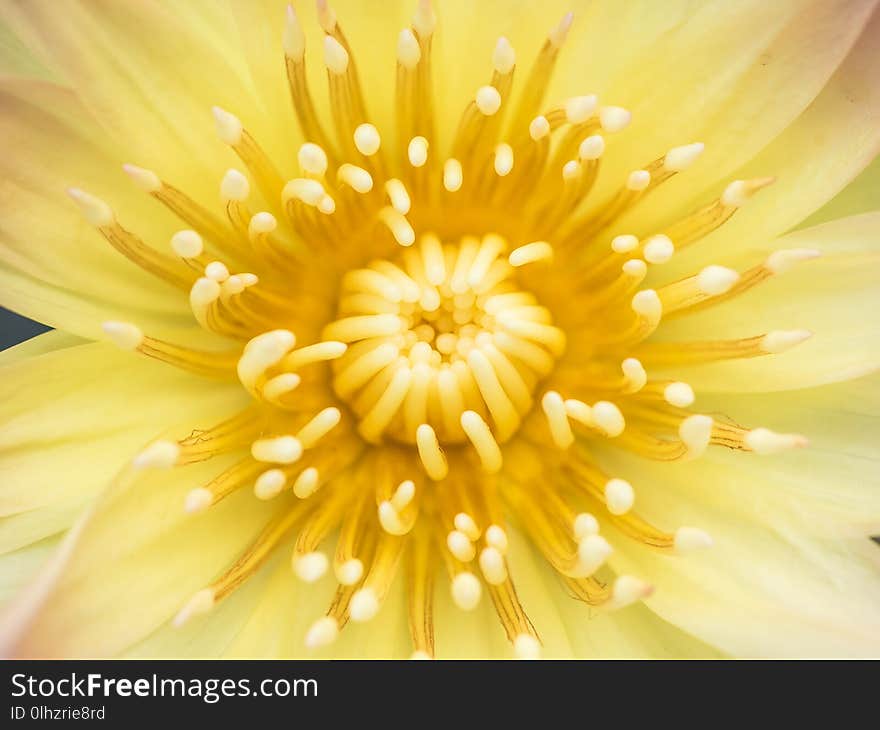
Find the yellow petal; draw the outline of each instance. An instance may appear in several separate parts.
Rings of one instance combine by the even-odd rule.
[[[653,464],[607,454],[605,462],[636,483],[640,514],[666,528],[695,524],[709,532],[715,542],[711,550],[684,556],[659,555],[611,531],[615,551],[609,562],[617,570],[650,577],[657,590],[647,603],[660,617],[735,656],[871,656],[879,650],[880,624],[876,610],[880,589],[876,570],[877,546],[866,538],[844,540],[813,537],[803,530],[797,503],[779,504],[776,479],[755,466],[740,467],[744,459],[719,459],[711,453],[690,464],[671,464],[660,470]],[[802,467],[801,476],[808,480],[807,469]]]
[[[821,258],[801,264],[728,302],[691,316],[664,324],[658,332],[658,339],[673,341],[720,339],[754,336],[771,330],[808,329],[814,334],[809,340],[783,353],[742,360],[731,360],[705,365],[669,369],[665,372],[690,383],[696,390],[737,391],[787,390],[850,379],[880,368],[880,325],[877,318],[864,314],[880,310],[880,291],[876,283],[880,274],[880,212],[835,221],[788,235],[774,242],[772,248],[813,248],[824,252]],[[745,250],[739,258],[757,264],[766,256],[770,248]]]
[[[3,222],[0,231],[0,300],[5,306],[35,319],[86,336],[96,337],[103,319],[132,319],[156,336],[171,336],[175,330],[192,329],[185,297],[120,256],[82,217],[64,192],[69,186],[83,186],[113,202],[121,220],[158,248],[165,248],[174,229],[168,219],[161,216],[158,204],[129,184],[119,165],[121,154],[117,146],[102,142],[103,134],[71,92],[44,81],[0,80],[0,132],[9,143],[0,162],[3,191],[0,201]]]
[[[34,357],[75,345],[86,344],[83,339],[59,330],[50,330],[50,331],[42,333],[0,352],[0,366],[4,366],[30,357]]]
[[[776,176],[777,181],[753,199],[729,221],[704,241],[674,258],[668,273],[678,273],[684,267],[695,269],[747,244],[756,244],[782,234],[802,221],[840,192],[875,158],[880,148],[880,90],[874,81],[880,72],[880,45],[876,40],[880,31],[880,15],[874,14],[855,46],[819,95],[803,114],[759,154],[733,174],[734,178],[745,179],[770,175]],[[720,180],[716,193],[724,187]]]
[[[876,438],[880,408],[880,376],[876,373],[858,379],[810,389],[769,394],[699,394],[699,407],[708,412],[723,412],[739,423],[764,426],[779,432],[804,434],[811,441],[807,448],[775,455],[771,458],[744,459],[738,454],[729,455],[721,450],[713,450],[713,459],[753,472],[759,483],[755,490],[755,500],[767,508],[768,525],[779,510],[791,510],[792,516],[799,516],[798,531],[823,538],[854,538],[880,535],[880,451]],[[766,481],[772,479],[773,487],[761,493]],[[748,482],[743,486],[751,492]]]
[[[880,198],[880,157],[878,157],[867,167],[848,185],[830,201],[806,220],[801,227],[809,227],[841,218],[873,211],[877,209]]]
[[[6,605],[27,585],[31,582],[40,569],[51,557],[57,550],[61,541],[61,537],[51,537],[14,551],[0,557],[0,607]]]
[[[3,487],[0,491],[1,553],[25,545],[68,528],[86,505],[105,487],[108,481],[146,442],[181,418],[180,405],[182,397],[197,411],[210,407],[233,410],[244,398],[239,388],[201,380],[157,362],[117,350],[103,343],[71,346],[4,365],[0,382],[0,417],[2,421],[0,467]],[[64,344],[63,336],[54,335],[49,338]]]
[[[126,473],[117,479],[68,537],[68,543],[59,555],[61,561],[46,567],[52,574],[23,612],[14,600],[3,623],[6,635],[0,637],[5,654],[25,656],[113,656],[144,638],[171,619],[186,601],[230,565],[266,524],[277,507],[255,499],[249,490],[239,491],[200,516],[185,515],[182,506],[185,494],[225,465],[218,460],[168,471]]]
[[[603,161],[604,173],[617,186],[629,171],[640,168],[673,146],[699,141],[706,144],[705,152],[691,170],[671,181],[639,207],[638,216],[629,218],[641,226],[656,227],[666,216],[683,214],[700,199],[693,196],[727,177],[786,129],[818,94],[858,36],[873,6],[872,2],[853,3],[841,2],[707,3],[686,9],[686,19],[655,41],[637,45],[639,53],[609,81],[604,97],[633,110],[632,128],[623,134],[627,144],[616,144]],[[666,11],[666,4],[656,10]]]
[[[208,184],[214,200],[223,162],[215,153],[215,136],[205,133],[212,129],[211,105],[248,107],[255,102],[227,9],[217,3],[115,3],[105,6],[81,0],[65,3],[63,9],[52,1],[39,0],[19,6],[3,7],[4,20],[38,55],[49,68],[65,79],[103,127],[103,135],[124,146],[131,162],[153,168],[172,179],[196,183]]]

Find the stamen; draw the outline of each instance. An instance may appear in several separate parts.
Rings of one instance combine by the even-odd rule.
[[[764,428],[757,428],[747,433],[744,439],[745,445],[756,453],[761,454],[773,454],[793,448],[802,448],[808,444],[808,439],[798,434],[779,434]]]
[[[132,464],[133,468],[137,470],[152,469],[168,469],[175,465],[180,455],[180,448],[178,444],[174,442],[166,440],[160,440],[154,442],[141,452],[133,459]]]
[[[335,618],[328,616],[324,616],[319,619],[309,628],[304,641],[306,648],[311,649],[315,649],[332,644],[338,636],[339,632],[338,622]]]
[[[434,430],[430,425],[423,423],[418,428],[416,434],[416,441],[420,458],[428,475],[432,480],[440,481],[448,475],[448,465],[445,457],[440,447]]]
[[[251,446],[251,453],[254,459],[258,461],[271,463],[290,464],[299,460],[302,455],[303,447],[300,441],[291,435],[256,440]]]
[[[624,514],[630,510],[634,501],[634,492],[632,486],[624,480],[615,478],[610,480],[605,487],[605,495],[607,507],[612,514],[617,515]]]
[[[692,527],[679,527],[675,534],[674,543],[675,550],[680,553],[688,553],[710,547],[714,544],[710,535],[701,529]]]
[[[536,241],[519,247],[510,253],[508,259],[511,266],[517,267],[532,263],[539,261],[551,261],[553,258],[553,250],[550,244],[544,241]]]
[[[480,601],[482,590],[479,579],[472,573],[468,571],[462,571],[455,576],[451,585],[451,591],[454,603],[461,609],[465,611],[472,611],[477,607]]]

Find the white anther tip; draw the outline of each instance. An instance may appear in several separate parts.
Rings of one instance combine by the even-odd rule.
[[[599,524],[597,519],[591,513],[579,513],[575,518],[573,526],[573,531],[575,538],[579,541],[588,536],[593,535],[597,535],[599,531]]]
[[[239,144],[243,133],[243,126],[240,120],[234,115],[218,106],[213,106],[212,111],[214,117],[217,134],[222,142],[231,146]]]
[[[213,608],[215,598],[213,590],[209,588],[205,588],[194,594],[175,616],[172,621],[173,628],[180,628],[188,622],[193,617],[207,613]]]
[[[250,192],[250,186],[248,180],[240,171],[233,169],[228,169],[221,182],[220,195],[223,200],[244,201],[248,196]]]
[[[263,500],[268,500],[273,498],[281,492],[286,483],[286,475],[281,469],[271,469],[260,474],[257,478],[254,485],[254,493],[257,498]]]
[[[630,483],[622,479],[616,478],[612,478],[605,484],[604,493],[607,507],[610,512],[615,515],[622,515],[629,511],[633,506],[635,497],[634,491]]]
[[[639,192],[644,190],[650,185],[651,179],[651,175],[649,171],[645,170],[635,170],[629,174],[625,185],[628,190],[635,192]]]
[[[501,75],[509,74],[513,69],[516,61],[515,52],[508,39],[502,36],[498,40],[495,47],[492,60],[494,69]]]
[[[378,612],[380,606],[378,597],[373,589],[369,587],[364,587],[354,593],[351,599],[349,611],[352,621],[359,622],[365,622],[371,620]]]
[[[656,291],[652,289],[639,290],[633,297],[631,304],[633,311],[649,319],[658,319],[662,314],[662,303]]]
[[[717,265],[710,265],[701,270],[697,277],[697,285],[701,292],[707,295],[716,296],[726,293],[739,281],[740,277],[739,272],[729,268]]]
[[[778,274],[786,272],[794,265],[800,262],[817,258],[821,256],[822,252],[816,249],[802,248],[786,249],[776,251],[769,255],[765,262],[764,266],[774,274]]]
[[[150,170],[127,163],[122,166],[123,170],[135,183],[139,187],[146,192],[157,192],[162,186],[161,180],[156,173]]]
[[[133,324],[127,322],[113,321],[107,321],[102,324],[102,329],[114,345],[123,350],[135,350],[143,343],[144,336],[141,330]]]
[[[334,570],[336,577],[340,584],[349,586],[357,583],[361,578],[364,571],[363,561],[353,558],[335,566]]]
[[[214,261],[207,264],[204,271],[206,277],[219,283],[226,281],[230,275],[228,268],[222,261]]]
[[[337,18],[335,12],[329,4],[328,0],[317,0],[316,5],[317,9],[318,21],[325,33],[332,33],[336,30]]]
[[[261,439],[253,442],[251,446],[251,454],[255,460],[264,462],[286,464],[294,463],[301,457],[303,450],[301,442],[293,436],[280,436],[280,437]]]
[[[708,548],[713,545],[712,537],[702,529],[683,526],[676,530],[674,538],[674,547],[677,552],[682,553],[688,553]]]
[[[514,155],[512,147],[508,144],[502,143],[495,148],[494,163],[494,168],[497,175],[503,177],[509,174],[513,168],[514,162]]]
[[[81,213],[88,223],[98,228],[111,225],[114,221],[114,216],[112,210],[109,205],[102,200],[78,188],[69,188],[67,191],[68,196],[76,203],[79,208]]]
[[[451,591],[454,603],[461,609],[466,611],[470,611],[476,608],[480,601],[482,589],[479,579],[472,573],[468,571],[463,571],[455,576],[451,585]]]
[[[631,121],[632,115],[630,111],[624,108],[615,106],[605,106],[600,108],[599,113],[599,117],[601,126],[604,130],[613,133],[621,131],[627,127]]]
[[[502,101],[501,96],[497,89],[489,84],[478,89],[475,95],[475,103],[479,111],[486,116],[491,116],[497,113],[501,106]]]
[[[400,64],[406,68],[411,69],[415,68],[421,59],[421,52],[418,40],[410,28],[406,28],[400,32],[398,37],[397,52],[397,57]]]
[[[461,163],[455,159],[449,159],[444,163],[443,172],[443,184],[445,189],[450,192],[456,192],[461,188],[463,181],[463,172]]]
[[[681,439],[687,448],[689,454],[693,457],[702,454],[708,446],[710,441],[714,422],[710,416],[699,414],[694,414],[684,419],[679,426],[678,432]]]
[[[326,572],[329,565],[328,557],[323,552],[311,552],[301,555],[294,555],[292,561],[292,566],[295,573],[300,579],[307,583],[313,583],[320,579]]]
[[[562,176],[563,180],[573,180],[579,176],[582,169],[580,163],[576,160],[571,160],[566,162],[562,169]]]
[[[739,180],[731,182],[725,189],[720,199],[723,206],[730,207],[740,207],[746,203],[757,191],[775,182],[775,177],[767,177],[748,180]]]
[[[184,511],[188,514],[194,514],[199,513],[207,509],[211,504],[213,500],[213,495],[211,491],[203,487],[193,489],[187,493],[184,502]]]
[[[195,307],[202,307],[206,306],[217,299],[220,295],[220,283],[211,277],[200,277],[193,285],[190,291],[190,302]]]
[[[592,115],[598,104],[598,97],[595,95],[587,95],[569,98],[564,105],[567,121],[571,124],[581,124],[587,121]]]
[[[485,579],[490,585],[499,585],[503,583],[507,580],[507,571],[503,556],[497,548],[489,546],[483,549],[479,556],[479,565]]]
[[[309,467],[301,472],[294,481],[292,488],[293,493],[300,499],[306,499],[314,493],[319,488],[319,471],[314,467]]]
[[[809,445],[809,439],[799,434],[780,434],[765,428],[757,428],[748,432],[744,438],[745,445],[757,454],[765,455],[778,453],[793,448],[803,448]]]
[[[410,164],[414,167],[421,167],[425,165],[427,161],[429,144],[426,137],[418,136],[411,139],[408,145],[408,157]]]
[[[305,38],[294,8],[289,4],[286,9],[286,19],[285,26],[282,38],[282,44],[285,55],[293,60],[298,61],[303,58],[305,51]]]
[[[617,578],[613,585],[611,607],[616,608],[621,608],[648,597],[653,593],[654,589],[651,585],[640,579],[627,575],[622,575]]]
[[[546,117],[542,116],[538,116],[531,121],[529,127],[529,132],[530,136],[533,140],[537,141],[547,136],[550,132],[550,124]]]
[[[607,540],[600,535],[596,534],[588,534],[579,540],[578,549],[578,567],[581,572],[580,576],[585,577],[595,572],[607,559],[612,554],[613,550]]]
[[[605,150],[605,143],[604,138],[600,135],[591,135],[582,141],[579,147],[578,153],[581,160],[595,160],[601,157]]]
[[[548,35],[548,39],[555,48],[560,48],[564,43],[573,22],[573,14],[570,10],[563,17],[557,25]]]
[[[178,444],[172,441],[166,440],[158,440],[151,444],[137,455],[132,462],[132,466],[138,470],[151,469],[149,468],[164,469],[171,468],[176,462],[180,454],[180,448]]]
[[[506,554],[509,544],[507,533],[501,526],[493,524],[486,529],[485,538],[487,545],[494,547],[499,550],[502,554]]]
[[[513,643],[514,648],[514,652],[517,658],[522,659],[539,659],[541,655],[541,645],[537,638],[529,634],[523,633],[516,636]]]
[[[298,161],[301,168],[308,173],[318,175],[324,175],[328,166],[328,159],[326,153],[319,145],[312,143],[304,143],[300,148],[298,152]]]
[[[674,382],[669,384],[664,388],[663,395],[665,401],[674,406],[684,408],[692,405],[695,399],[695,395],[693,390],[690,385],[684,382]]]
[[[508,259],[509,264],[514,267],[519,267],[524,265],[541,261],[552,261],[554,253],[551,244],[545,241],[535,241],[516,248],[509,254]]]
[[[620,435],[625,429],[625,420],[620,410],[615,404],[608,401],[599,401],[592,405],[591,414],[592,422],[603,431],[607,436],[612,438]]]
[[[685,170],[693,164],[704,151],[705,145],[699,142],[673,148],[668,151],[664,159],[664,166],[666,170],[677,172]]]
[[[335,75],[341,75],[346,73],[349,62],[349,57],[348,53],[342,45],[331,35],[325,35],[324,40],[324,58],[325,64],[330,72]]]
[[[802,343],[811,338],[813,333],[809,330],[803,329],[795,330],[776,330],[768,332],[761,340],[761,348],[764,352],[772,354],[778,354],[794,347]]]
[[[196,232],[192,230],[183,230],[177,232],[171,237],[170,244],[173,251],[180,257],[185,259],[198,257],[204,252],[204,243],[202,237]]]
[[[333,617],[325,616],[314,622],[307,632],[304,641],[306,648],[310,649],[314,649],[332,644],[338,636],[339,632],[338,622]]]
[[[672,257],[675,250],[673,242],[666,235],[661,234],[652,236],[645,242],[644,249],[644,257],[646,261],[652,264],[662,264],[668,262]]]
[[[260,234],[267,234],[273,232],[277,227],[277,219],[270,213],[262,211],[252,215],[249,224],[249,232],[251,235]]]
[[[426,38],[432,34],[436,26],[436,17],[433,10],[431,0],[419,0],[412,21],[413,26],[422,38]]]
[[[370,156],[376,153],[379,149],[381,145],[381,138],[377,129],[374,125],[367,123],[363,123],[356,128],[353,136],[355,145],[360,152],[366,156]]]
[[[621,268],[623,273],[640,281],[647,275],[647,263],[641,259],[631,259],[624,262]]]
[[[636,236],[629,234],[621,234],[612,239],[611,246],[612,250],[618,253],[628,253],[635,250],[639,244],[639,240]]]

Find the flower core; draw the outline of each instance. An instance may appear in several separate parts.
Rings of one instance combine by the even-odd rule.
[[[323,330],[325,339],[354,343],[334,365],[333,390],[351,408],[358,418],[358,431],[367,441],[379,443],[383,436],[436,451],[435,443],[452,444],[468,441],[468,423],[491,421],[493,437],[501,444],[512,437],[531,408],[536,382],[550,373],[555,358],[564,352],[566,335],[552,324],[552,314],[516,281],[516,266],[553,253],[548,243],[534,242],[508,253],[508,242],[498,234],[463,238],[458,242],[444,244],[435,233],[426,233],[396,261],[381,260],[343,275],[338,319]],[[510,358],[523,358],[518,368]]]
[[[449,147],[438,145],[431,63],[435,18],[430,2],[420,0],[412,24],[397,36],[395,135],[382,133],[368,110],[353,52],[330,5],[317,3],[328,86],[327,113],[321,113],[307,82],[305,38],[298,15],[289,7],[283,33],[283,63],[302,137],[297,170],[281,170],[233,112],[213,108],[218,137],[237,154],[246,170],[229,169],[220,183],[222,217],[145,167],[124,166],[131,179],[185,225],[170,238],[171,257],[122,226],[107,203],[77,188],[69,192],[87,219],[123,256],[186,294],[197,323],[229,344],[222,350],[204,351],[154,338],[131,322],[106,322],[103,329],[117,345],[209,378],[238,378],[252,403],[219,424],[191,424],[192,433],[151,443],[133,460],[133,469],[180,467],[234,453],[239,459],[180,497],[185,511],[200,514],[241,489],[278,506],[275,517],[241,558],[185,602],[172,623],[179,627],[223,600],[280,549],[291,550],[293,571],[306,584],[333,575],[337,594],[303,637],[306,649],[331,644],[348,621],[367,622],[381,610],[397,574],[404,571],[413,656],[434,656],[433,593],[437,575],[445,575],[454,605],[471,612],[487,593],[516,655],[536,656],[542,643],[514,588],[513,529],[524,534],[571,595],[600,611],[618,609],[651,595],[650,583],[614,569],[612,544],[676,555],[711,545],[711,537],[696,526],[655,525],[635,512],[637,490],[623,474],[605,472],[601,457],[607,448],[659,463],[698,458],[710,445],[763,455],[806,444],[802,436],[746,427],[690,409],[698,396],[675,370],[720,360],[774,355],[810,337],[804,330],[762,332],[742,339],[670,342],[653,338],[662,322],[725,302],[819,253],[805,248],[777,252],[741,272],[717,264],[670,281],[662,265],[724,224],[773,178],[731,181],[712,201],[659,229],[639,228],[634,212],[657,188],[697,163],[704,145],[693,142],[668,149],[608,185],[601,168],[631,121],[631,112],[587,94],[547,103],[543,99],[571,24],[569,13],[551,31],[515,95],[516,53],[505,37],[497,40],[485,78],[476,79]]]

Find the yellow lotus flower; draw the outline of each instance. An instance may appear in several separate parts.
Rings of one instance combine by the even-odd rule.
[[[877,447],[880,237],[875,165],[850,185],[880,150],[880,19],[873,0],[626,1],[554,2],[319,2],[317,8],[251,0],[126,3],[31,0],[2,4],[2,303],[58,329],[2,354],[2,652],[27,656],[561,656],[876,655],[880,649],[878,553],[868,536],[880,532]]]

